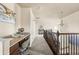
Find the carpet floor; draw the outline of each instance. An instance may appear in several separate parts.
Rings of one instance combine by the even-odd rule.
[[[30,55],[52,55],[53,54],[49,47],[47,43],[43,37],[44,36],[39,36],[35,37],[35,38],[33,42],[31,47],[29,48],[28,49],[24,54],[25,55],[29,54]]]

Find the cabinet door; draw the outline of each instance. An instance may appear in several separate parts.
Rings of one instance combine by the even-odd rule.
[[[11,47],[10,48],[10,55],[15,55],[20,54],[20,50],[19,43],[17,43]]]
[[[21,54],[19,49],[17,49],[17,50],[10,54],[11,55],[20,55]]]

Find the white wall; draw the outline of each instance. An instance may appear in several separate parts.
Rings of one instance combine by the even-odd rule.
[[[22,26],[25,30],[25,32],[30,32],[30,8],[22,8],[21,13],[21,18],[22,16],[21,21],[21,28]]]
[[[15,24],[6,23],[2,22],[0,22],[0,36],[4,36],[9,35],[15,33]]]
[[[21,8],[18,4],[16,4],[15,8],[16,6],[15,12],[16,10],[16,32],[18,28],[21,28],[21,19],[22,21],[21,17],[22,19],[21,14]]]
[[[30,9],[28,8],[22,8],[18,5],[16,5],[16,29],[23,27],[25,31],[26,32],[30,32]]]
[[[64,32],[73,32],[71,33],[76,32],[78,32],[79,34],[79,11],[76,12],[70,15],[63,18],[64,22],[64,29],[63,27]]]

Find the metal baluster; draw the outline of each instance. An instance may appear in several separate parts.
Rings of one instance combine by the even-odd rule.
[[[71,35],[71,56],[72,54],[72,33]]]
[[[66,35],[66,55],[67,53],[67,33]]]
[[[61,56],[62,54],[62,36],[63,36],[62,34],[60,39],[61,41]]]
[[[63,34],[63,55],[64,53],[64,38],[65,38]]]
[[[75,42],[74,47],[74,56],[76,53],[76,47],[75,49],[76,45],[75,47],[76,43],[76,34],[74,34],[75,38],[74,39]]]
[[[77,33],[76,35],[76,56],[77,54]]]
[[[70,34],[68,34],[68,51],[70,55]]]

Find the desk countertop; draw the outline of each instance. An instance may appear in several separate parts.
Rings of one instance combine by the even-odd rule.
[[[24,38],[30,35],[29,32],[28,34],[18,35],[20,36],[11,37],[5,36],[7,37],[2,37],[1,36],[0,41],[10,41],[10,48],[12,46],[23,39]]]

